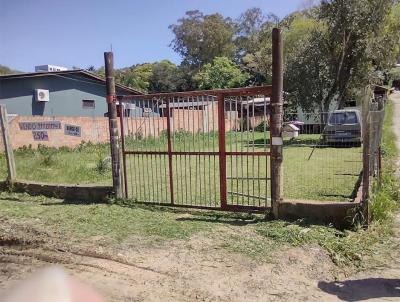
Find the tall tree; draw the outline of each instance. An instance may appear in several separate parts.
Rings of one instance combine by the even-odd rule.
[[[168,60],[163,60],[153,64],[152,73],[149,80],[149,92],[169,92],[177,90],[178,82],[178,70],[177,66]]]
[[[378,46],[382,43],[382,31],[385,26],[386,21],[392,9],[392,0],[323,0],[319,8],[315,18],[294,19],[285,35],[285,40],[289,43],[285,48],[287,60],[285,76],[285,88],[290,94],[292,99],[304,107],[317,107],[324,111],[328,111],[332,102],[336,101],[339,108],[344,107],[345,101],[353,97],[354,88],[359,88],[366,84],[374,70],[376,70],[384,58],[388,58],[388,50],[380,51]],[[384,43],[387,47],[392,48],[389,43]]]
[[[245,72],[242,72],[240,68],[233,61],[228,58],[224,57],[216,57],[211,64],[209,63],[203,66],[203,68],[194,76],[194,80],[198,83],[198,88],[203,89],[233,88],[243,86],[250,75]]]
[[[271,82],[272,62],[272,57],[271,36],[272,28],[278,24],[279,20],[276,16],[271,14],[265,16],[260,8],[251,8],[243,13],[236,22],[236,35],[235,42],[237,46],[236,61],[242,64],[246,71],[251,75],[250,80],[250,84],[263,84]]]
[[[140,64],[127,68],[116,70],[115,75],[116,81],[124,85],[146,92],[148,91],[153,70],[153,65],[149,63],[143,63],[145,64]]]
[[[379,34],[374,37],[372,42],[368,46],[368,50],[373,66],[376,70],[387,70],[391,69],[393,65],[393,61],[400,57],[400,1],[391,7],[389,14],[386,15],[386,17],[380,27]]]
[[[235,46],[233,42],[233,37],[235,31],[233,21],[229,18],[225,18],[219,14],[205,15],[199,11],[187,11],[185,17],[178,20],[177,24],[170,25],[169,27],[175,35],[175,39],[170,43],[174,50],[180,54],[186,64],[198,68],[204,64],[211,62],[216,56],[225,56],[229,58],[233,58],[235,50]]]
[[[393,0],[323,0],[321,3],[319,18],[327,25],[327,30],[324,43],[327,49],[326,57],[328,61],[328,65],[331,83],[328,91],[323,101],[324,105],[334,99],[338,101],[339,107],[343,107],[346,99],[355,83],[361,83],[366,81],[370,65],[368,50],[368,46],[374,42],[374,38],[380,34],[381,27],[393,4]]]

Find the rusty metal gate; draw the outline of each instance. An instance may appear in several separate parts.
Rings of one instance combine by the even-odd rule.
[[[124,188],[125,197],[137,202],[200,208],[232,210],[264,210],[271,206],[269,161],[270,155],[270,141],[269,126],[271,86],[245,88],[142,95],[131,95],[117,96],[121,134]]]

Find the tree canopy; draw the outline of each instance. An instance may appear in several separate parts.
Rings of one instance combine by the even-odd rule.
[[[203,67],[194,77],[194,79],[200,89],[208,89],[231,88],[240,87],[244,85],[249,76],[246,72],[241,71],[241,70],[233,61],[226,57],[216,57],[212,62],[205,65]]]
[[[235,31],[234,24],[230,18],[225,18],[218,13],[209,15],[205,15],[197,10],[186,12],[186,16],[178,20],[177,24],[170,25],[170,28],[175,35],[175,37],[171,44],[172,48],[182,57],[185,63],[198,67],[204,64],[210,63],[216,56],[225,56],[229,58],[233,58],[235,51],[235,46],[233,42],[233,38]]]

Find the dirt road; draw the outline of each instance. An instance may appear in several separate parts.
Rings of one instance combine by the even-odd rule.
[[[228,253],[220,247],[218,238],[210,238],[200,233],[185,241],[178,240],[165,243],[156,248],[143,248],[139,241],[125,248],[99,250],[95,239],[91,242],[80,243],[39,228],[33,224],[28,223],[23,225],[11,220],[0,220],[0,291],[8,288],[40,267],[56,264],[61,266],[77,278],[92,285],[109,301],[307,301],[400,301],[400,249],[393,250],[392,259],[389,264],[345,278],[340,275],[325,251],[318,247],[314,246],[281,250],[271,255],[271,262],[262,263],[239,254]],[[392,97],[396,105],[395,116],[395,129],[398,139],[397,143],[400,150],[400,93]],[[397,216],[396,239],[400,243],[400,216]],[[240,232],[240,227],[232,227],[232,232]]]

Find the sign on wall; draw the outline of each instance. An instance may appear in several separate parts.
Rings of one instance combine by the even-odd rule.
[[[49,139],[47,131],[32,131],[33,137],[34,140],[37,141],[48,141]]]
[[[78,137],[81,137],[81,127],[79,126],[67,124],[65,124],[64,130],[64,134],[66,135]]]
[[[46,122],[19,122],[19,126],[20,130],[48,130],[61,129],[61,122],[57,121],[50,121]]]

